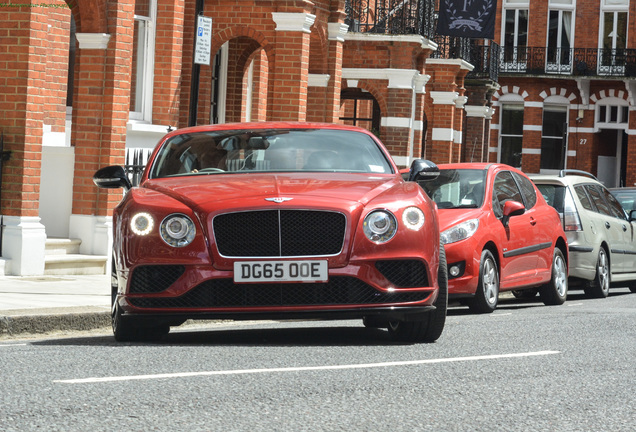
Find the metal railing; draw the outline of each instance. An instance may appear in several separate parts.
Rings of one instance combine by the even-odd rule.
[[[349,27],[349,32],[356,32],[397,35],[420,35],[432,39],[435,32],[435,9],[434,0],[346,0],[345,5],[346,18],[345,22]]]
[[[146,166],[146,164],[152,151],[151,149],[143,149],[134,148],[126,150],[126,157],[124,169],[133,186],[138,186]]]
[[[636,49],[573,48],[519,47],[509,48],[502,48],[501,58],[500,73],[513,74],[542,75],[602,76],[621,77],[636,77]]]

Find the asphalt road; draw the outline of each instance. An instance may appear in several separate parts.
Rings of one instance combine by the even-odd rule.
[[[573,291],[563,306],[547,307],[536,301],[504,300],[492,315],[470,315],[465,308],[451,307],[443,336],[435,344],[403,345],[392,343],[385,331],[366,329],[358,321],[208,324],[176,330],[159,343],[118,344],[107,331],[0,342],[1,385],[0,426],[1,431],[96,431],[115,430],[138,431],[604,431],[636,431],[636,296],[625,289],[613,289],[608,299],[590,300]]]

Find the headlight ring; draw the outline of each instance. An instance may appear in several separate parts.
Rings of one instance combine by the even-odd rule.
[[[395,217],[391,212],[384,210],[374,210],[365,216],[363,223],[363,230],[367,238],[374,243],[385,243],[393,238],[397,231],[397,221]]]
[[[425,219],[424,213],[417,207],[412,206],[405,209],[402,215],[402,221],[406,228],[412,230],[417,231],[424,225]]]
[[[144,236],[150,233],[154,227],[154,219],[150,214],[145,212],[141,212],[134,215],[132,218],[130,223],[131,229],[136,235]]]
[[[192,220],[187,216],[183,214],[172,214],[163,219],[160,226],[160,234],[162,239],[169,245],[175,247],[183,247],[189,245],[194,240],[196,233],[196,229]]]

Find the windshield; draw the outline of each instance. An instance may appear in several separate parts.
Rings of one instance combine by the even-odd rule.
[[[394,173],[384,154],[373,139],[365,134],[353,131],[322,129],[273,129],[271,130],[242,130],[201,132],[177,135],[166,141],[158,151],[148,178],[194,175],[247,172],[353,172],[383,174]]]
[[[486,174],[486,170],[470,169],[441,169],[439,175],[436,179],[419,183],[427,193],[437,204],[439,209],[460,208],[477,208],[482,206],[484,199]]]

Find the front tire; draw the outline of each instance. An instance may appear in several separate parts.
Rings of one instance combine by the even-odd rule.
[[[481,255],[478,284],[474,299],[470,299],[469,306],[470,310],[477,313],[491,313],[497,308],[500,283],[497,264],[493,254],[488,250],[484,250]]]
[[[438,296],[434,304],[435,310],[428,312],[420,319],[416,321],[389,321],[388,328],[389,333],[394,340],[402,342],[418,342],[431,343],[436,341],[441,335],[444,329],[448,305],[448,273],[444,246],[440,243],[440,257],[438,271]]]
[[[564,303],[567,297],[568,287],[568,276],[567,265],[563,253],[559,248],[555,248],[553,257],[550,282],[540,287],[539,292],[541,299],[545,305],[560,305]]]
[[[591,281],[585,285],[584,290],[587,297],[594,298],[603,298],[608,297],[610,285],[610,265],[607,253],[603,247],[600,247],[596,266],[596,272],[594,280]]]

